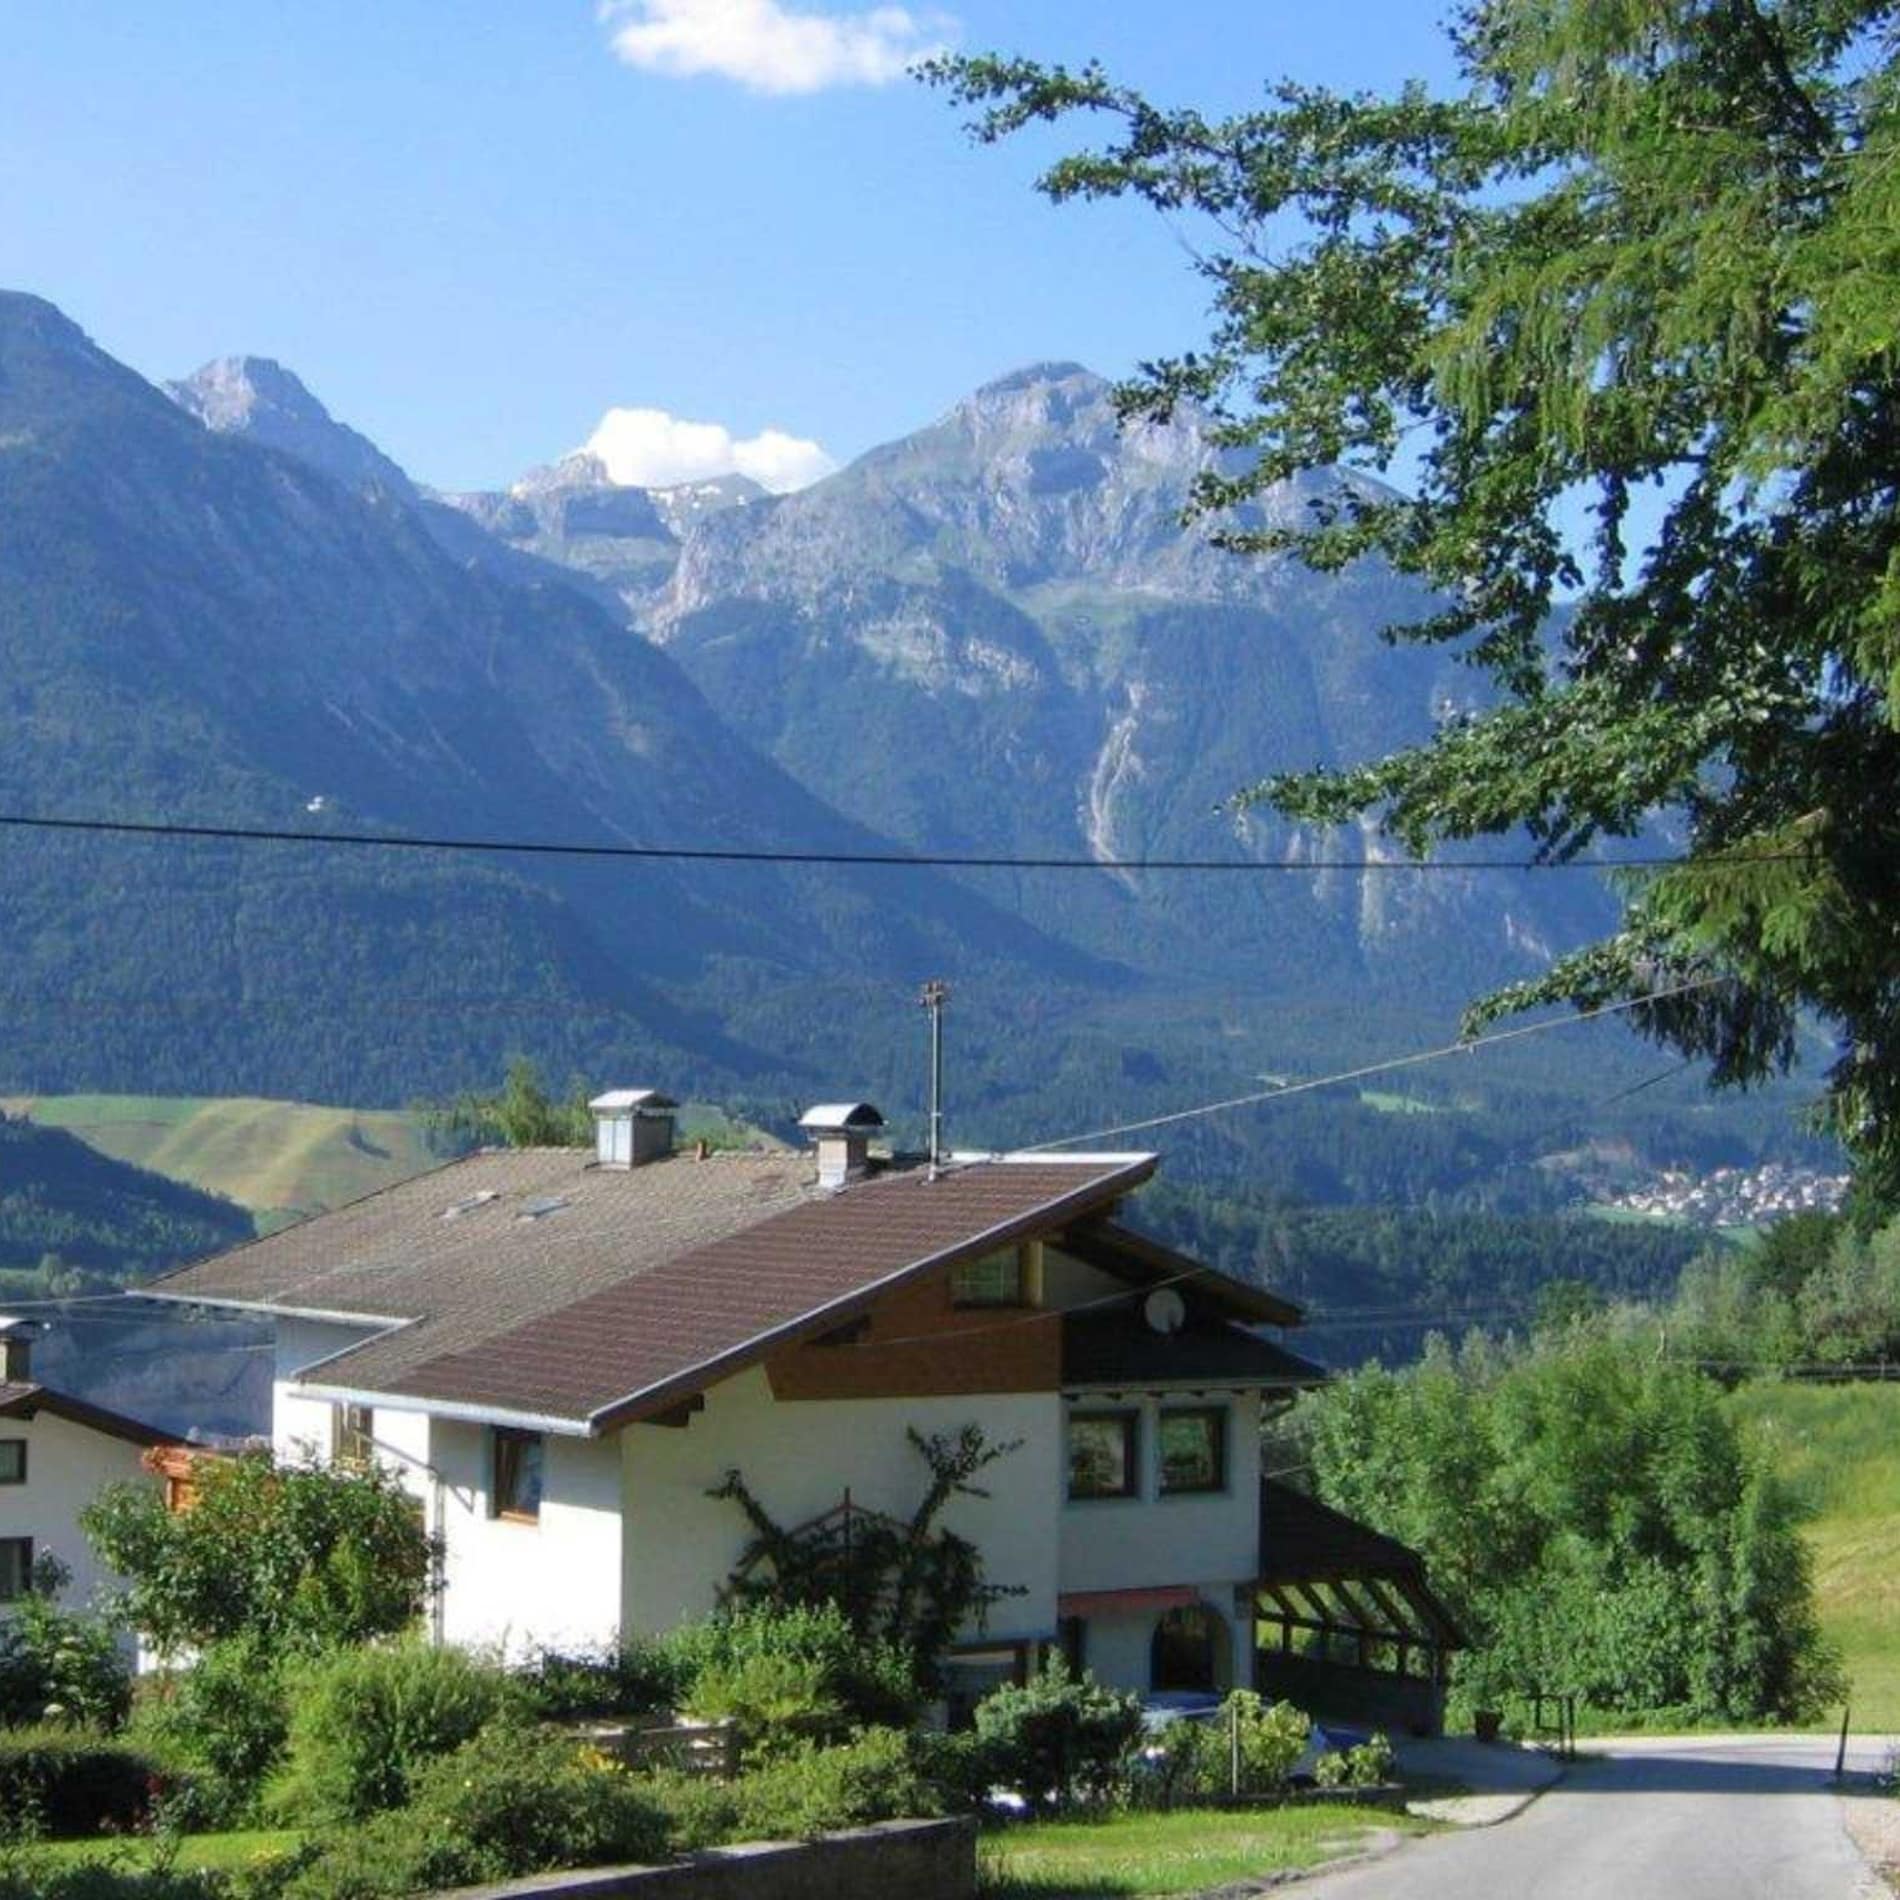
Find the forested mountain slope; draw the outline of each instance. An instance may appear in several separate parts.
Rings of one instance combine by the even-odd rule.
[[[73,1134],[0,1114],[0,1288],[0,1306],[7,1297],[41,1297],[75,1275],[98,1275],[117,1280],[138,1279],[250,1238],[254,1230],[250,1214],[233,1203],[101,1154]]]
[[[48,303],[15,294],[0,309],[0,811],[532,839],[874,849],[880,844],[736,738],[675,664],[564,585],[517,585],[449,556],[387,479],[355,493],[303,458],[213,430],[101,352]],[[710,880],[676,868],[210,843],[162,844],[8,834],[0,897],[0,1002],[10,1026],[1,1086],[27,1091],[79,1086],[395,1102],[495,1074],[507,1049],[532,1048],[550,1069],[690,1084],[768,1079],[788,1092],[830,1088],[889,1033],[871,1007],[937,969],[1008,999],[1036,987],[1046,999],[1089,972],[1085,961],[940,879],[801,867],[741,869]]]

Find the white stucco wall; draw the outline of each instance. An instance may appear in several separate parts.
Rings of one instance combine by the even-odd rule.
[[[706,1496],[734,1466],[777,1522],[792,1527],[837,1506],[847,1485],[856,1504],[904,1517],[915,1508],[927,1479],[926,1467],[907,1440],[906,1429],[949,1433],[974,1420],[993,1442],[1021,1438],[1021,1446],[982,1475],[989,1499],[955,1499],[941,1522],[980,1547],[990,1583],[1024,1587],[1026,1594],[995,1605],[987,1630],[993,1640],[1050,1635],[1055,1625],[1056,1545],[1051,1530],[1062,1487],[1058,1397],[1042,1394],[776,1403],[764,1372],[755,1368],[710,1390],[705,1407],[685,1429],[636,1424],[621,1434],[626,1501],[625,1620],[629,1629],[658,1633],[709,1611],[751,1534],[738,1506]]]
[[[1232,1682],[1249,1684],[1252,1666],[1247,1623],[1234,1610],[1234,1587],[1252,1580],[1258,1569],[1259,1399],[1253,1393],[1228,1398],[1227,1483],[1219,1493],[1162,1496],[1159,1485],[1159,1414],[1173,1405],[1203,1406],[1221,1401],[1212,1394],[1162,1397],[1087,1397],[1069,1401],[1065,1409],[1138,1411],[1140,1490],[1132,1499],[1065,1499],[1060,1512],[1060,1588],[1065,1593],[1188,1585],[1225,1619],[1232,1639]],[[1119,1614],[1088,1617],[1087,1665],[1100,1679],[1119,1687],[1147,1690],[1155,1614]]]
[[[296,1379],[308,1367],[374,1335],[382,1329],[316,1320],[280,1318],[276,1324],[273,1376],[272,1440],[278,1458],[289,1461],[329,1457],[332,1452],[332,1409],[329,1402],[302,1397],[293,1390]]]
[[[445,1542],[444,1585],[431,1619],[437,1639],[519,1655],[540,1644],[587,1646],[610,1642],[619,1628],[621,1609],[621,1457],[617,1442],[550,1436],[544,1442],[544,1497],[537,1524],[498,1519],[491,1515],[491,1432],[484,1426],[381,1405],[372,1409],[373,1452],[423,1502],[427,1524]],[[303,1370],[373,1334],[374,1329],[323,1321],[281,1319],[276,1340],[273,1443],[282,1458],[334,1457],[336,1410],[329,1401],[305,1397],[294,1388]]]
[[[437,1418],[430,1422],[435,1470],[443,1486],[440,1526],[448,1546],[438,1632],[449,1642],[497,1648],[514,1658],[542,1644],[564,1647],[601,1645],[613,1641],[621,1625],[621,1451],[617,1440],[549,1436],[544,1440],[543,1493],[538,1522],[526,1523],[491,1516],[491,1433],[481,1425]]]
[[[1221,1402],[1216,1396],[1182,1395],[1176,1398],[1087,1398],[1070,1401],[1067,1410],[1136,1410],[1139,1414],[1140,1495],[1130,1498],[1064,1500],[1061,1511],[1060,1587],[1065,1592],[1195,1583],[1233,1583],[1253,1578],[1258,1564],[1259,1404],[1254,1394],[1228,1399],[1227,1484],[1219,1493],[1162,1496],[1159,1487],[1158,1415],[1173,1405],[1200,1407]]]
[[[685,1428],[637,1424],[606,1440],[546,1437],[541,1517],[530,1525],[490,1515],[491,1433],[481,1425],[379,1408],[373,1421],[379,1456],[399,1466],[446,1542],[445,1585],[434,1625],[439,1638],[519,1654],[535,1646],[604,1644],[622,1630],[656,1633],[708,1612],[750,1536],[739,1507],[707,1496],[735,1466],[776,1520],[791,1527],[836,1506],[847,1487],[864,1507],[907,1516],[926,1478],[905,1428],[947,1433],[975,1420],[993,1441],[1021,1439],[1019,1448],[983,1475],[989,1499],[956,1499],[943,1520],[982,1549],[990,1581],[1024,1590],[993,1608],[985,1636],[998,1643],[1052,1636],[1059,1593],[1190,1585],[1227,1619],[1235,1637],[1236,1680],[1247,1680],[1246,1626],[1233,1612],[1233,1588],[1256,1574],[1258,1529],[1258,1398],[1228,1399],[1227,1482],[1220,1494],[1162,1497],[1158,1482],[1158,1413],[1169,1404],[1205,1406],[1215,1395],[1067,1400],[1051,1393],[904,1399],[777,1401],[758,1367],[715,1386]],[[1141,1495],[1129,1500],[1067,1500],[1066,1412],[1074,1406],[1132,1408],[1141,1412]],[[291,1390],[301,1369],[367,1335],[364,1328],[289,1320],[279,1323],[274,1441],[284,1455],[331,1455],[332,1408]],[[1107,1681],[1146,1689],[1153,1616],[1116,1614],[1090,1618],[1089,1665]],[[1051,1305],[1072,1306],[1120,1284],[1052,1250],[1045,1257],[1045,1296]]]
[[[106,1485],[124,1482],[158,1485],[163,1482],[141,1468],[142,1447],[40,1411],[33,1419],[0,1418],[0,1439],[24,1439],[27,1444],[27,1483],[0,1485],[0,1537],[32,1537],[36,1559],[48,1553],[58,1556],[72,1571],[72,1580],[62,1600],[66,1607],[80,1608],[117,1581],[97,1561],[78,1523],[79,1513]]]

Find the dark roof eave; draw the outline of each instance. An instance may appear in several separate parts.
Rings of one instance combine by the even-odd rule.
[[[0,1399],[0,1417],[17,1417],[29,1420],[42,1410],[65,1421],[127,1442],[148,1447],[178,1443],[178,1434],[164,1432],[155,1427],[36,1382],[11,1389]]]
[[[1296,1327],[1304,1321],[1302,1308],[1262,1288],[1240,1280],[1159,1241],[1128,1228],[1103,1215],[1073,1225],[1062,1238],[1063,1247],[1087,1263],[1124,1277],[1131,1267],[1146,1280],[1184,1280],[1204,1296],[1227,1307],[1233,1315],[1257,1323]]]

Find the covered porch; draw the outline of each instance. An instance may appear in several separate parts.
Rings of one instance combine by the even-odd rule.
[[[1290,1700],[1311,1713],[1417,1735],[1440,1734],[1449,1653],[1465,1644],[1457,1622],[1429,1585],[1420,1553],[1274,1479],[1261,1479],[1260,1568],[1254,1585],[1255,1683],[1263,1694]]]

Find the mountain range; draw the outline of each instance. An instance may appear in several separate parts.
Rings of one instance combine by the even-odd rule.
[[[1421,596],[1373,563],[1323,578],[1288,560],[1239,559],[1182,522],[1196,476],[1219,459],[1203,417],[1185,409],[1168,425],[1121,423],[1107,381],[1072,363],[1039,364],[984,386],[933,426],[869,453],[810,490],[773,497],[741,476],[658,491],[614,484],[597,458],[576,453],[496,493],[421,495],[274,363],[216,363],[175,389],[211,427],[287,447],[361,488],[405,492],[448,547],[493,565],[495,544],[551,565],[678,662],[724,719],[813,792],[919,852],[1116,859],[1190,855],[1256,859],[1381,856],[1376,835],[1330,841],[1231,806],[1233,792],[1269,770],[1376,756],[1481,700],[1480,682],[1444,652],[1386,647],[1377,630],[1423,611]],[[1147,969],[1257,975],[1264,964],[1322,955],[1357,982],[1393,975],[1410,992],[1424,967],[1434,994],[1511,973],[1606,920],[1601,893],[1582,885],[1512,892],[1508,904],[1476,877],[1423,883],[1338,873],[1237,889],[1129,878],[978,886],[1094,954]],[[1243,528],[1288,516],[1337,484],[1323,475],[1278,489],[1241,515]],[[259,392],[240,412],[202,396],[237,381]],[[441,512],[447,506],[490,538],[478,554]]]
[[[1228,802],[1265,771],[1374,755],[1477,702],[1479,681],[1443,652],[1386,646],[1378,630],[1421,605],[1406,583],[1371,562],[1334,577],[1222,551],[1181,519],[1195,477],[1217,457],[1202,418],[1120,426],[1107,382],[1072,363],[1039,364],[982,387],[937,422],[796,493],[770,496],[739,477],[659,491],[618,486],[582,454],[490,494],[434,494],[329,412],[288,368],[257,358],[224,358],[161,391],[103,354],[52,305],[0,296],[0,807],[19,812],[553,842],[1072,858],[1378,859],[1376,835],[1322,836]],[[778,1114],[815,1092],[857,1087],[909,1108],[919,1095],[914,983],[949,976],[967,1130],[1017,1138],[1114,1094],[1212,1087],[1442,1035],[1462,999],[1600,928],[1610,911],[1594,879],[1260,872],[1219,875],[624,862],[12,834],[0,897],[0,1000],[12,1025],[0,1083],[26,1091],[105,1087],[394,1103],[494,1077],[506,1052],[525,1049],[553,1073],[659,1082]],[[1256,520],[1304,507],[1339,479],[1321,475],[1264,496]]]

